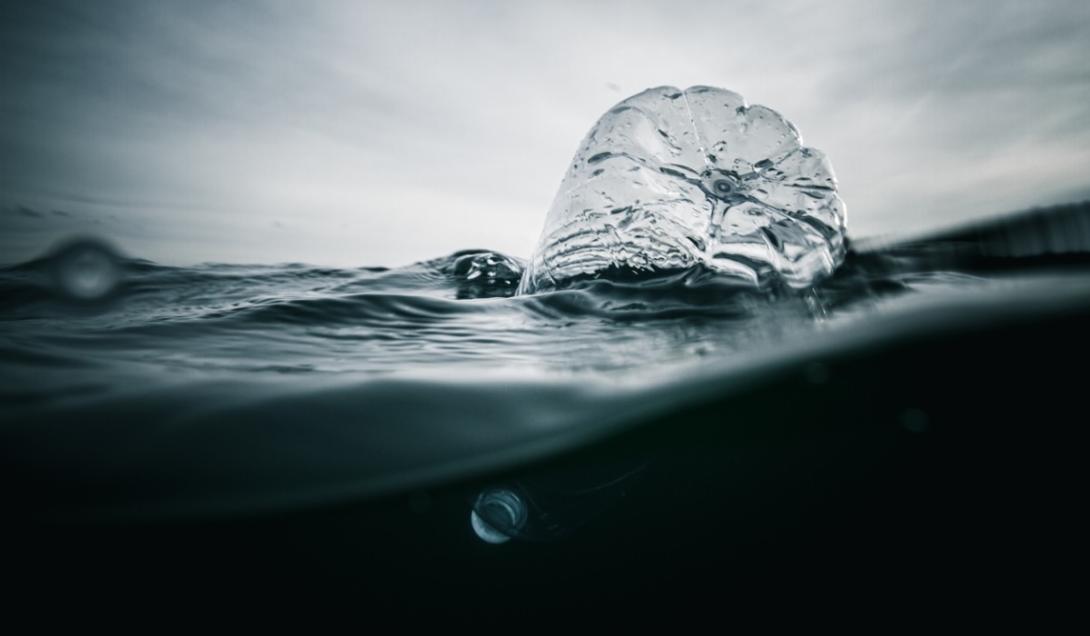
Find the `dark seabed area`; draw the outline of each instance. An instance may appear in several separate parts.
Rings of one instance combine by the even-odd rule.
[[[70,594],[156,593],[180,589],[346,593],[385,607],[441,607],[483,615],[575,605],[649,612],[672,601],[722,603],[727,590],[841,586],[928,604],[966,587],[1015,596],[1029,583],[1067,595],[1051,569],[1081,563],[1082,464],[1077,439],[1086,419],[1085,373],[1090,315],[1090,204],[1038,210],[931,237],[855,243],[837,274],[808,291],[742,289],[698,271],[672,272],[649,279],[619,272],[536,295],[514,295],[524,263],[494,252],[468,251],[398,269],[321,269],[298,264],[171,267],[117,255],[88,240],[0,272],[0,465],[8,540],[7,575],[25,591]]]

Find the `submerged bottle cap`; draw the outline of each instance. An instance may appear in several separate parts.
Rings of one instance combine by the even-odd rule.
[[[508,542],[525,525],[527,518],[527,507],[523,498],[514,491],[504,488],[491,488],[479,494],[471,512],[471,526],[478,537],[487,543],[498,544]]]

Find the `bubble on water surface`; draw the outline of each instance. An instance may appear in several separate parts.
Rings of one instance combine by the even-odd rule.
[[[696,85],[683,91],[672,87],[653,88],[622,101],[602,117],[583,140],[549,212],[539,244],[522,277],[519,290],[526,293],[563,286],[566,281],[609,271],[656,272],[700,266],[757,286],[781,283],[799,289],[832,272],[845,255],[845,213],[831,166],[822,152],[803,146],[797,129],[776,112],[763,106],[747,106],[741,95],[721,89]]]

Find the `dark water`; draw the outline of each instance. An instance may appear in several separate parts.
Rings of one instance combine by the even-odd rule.
[[[48,559],[76,568],[127,568],[153,580],[207,579],[205,566],[232,581],[313,579],[408,604],[413,597],[454,606],[485,590],[517,605],[602,594],[653,596],[713,564],[747,576],[797,567],[855,567],[872,575],[957,554],[979,557],[967,571],[985,577],[983,551],[1005,542],[1008,566],[1033,551],[995,528],[1034,517],[1042,534],[1067,507],[1041,505],[1072,482],[1053,476],[1072,426],[1082,426],[1080,380],[1055,362],[1085,360],[1090,309],[1090,207],[1075,204],[923,239],[856,244],[837,275],[808,291],[742,289],[691,270],[648,279],[584,280],[562,291],[515,297],[522,262],[491,252],[468,251],[403,268],[322,269],[301,265],[168,267],[137,259],[110,260],[92,279],[70,279],[65,265],[73,250],[0,271],[0,446],[10,528],[26,533],[30,562]]]

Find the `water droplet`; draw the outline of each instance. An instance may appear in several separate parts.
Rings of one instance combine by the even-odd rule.
[[[93,239],[78,239],[64,245],[53,254],[51,261],[53,275],[57,290],[67,300],[82,303],[93,303],[106,300],[114,294],[122,281],[123,273],[121,260],[116,251],[103,242]]]

